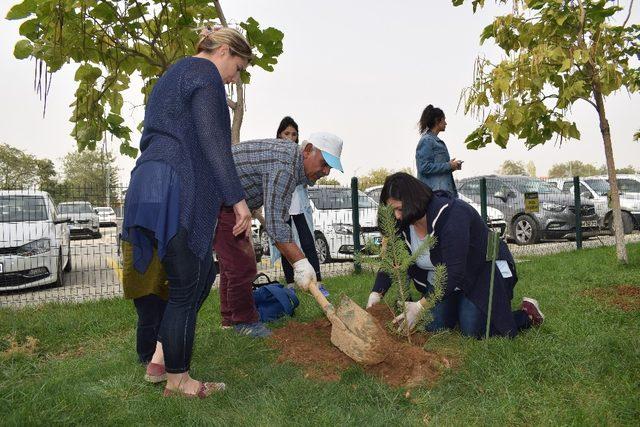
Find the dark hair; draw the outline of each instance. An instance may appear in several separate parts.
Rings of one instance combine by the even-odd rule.
[[[276,138],[280,138],[280,134],[290,126],[294,128],[297,132],[299,132],[298,128],[298,124],[289,116],[285,116],[281,121],[277,130],[276,137]],[[298,143],[299,141],[299,135],[294,142]]]
[[[389,198],[393,198],[402,202],[402,210],[403,218],[401,224],[405,226],[413,223],[425,216],[427,207],[431,200],[433,195],[431,188],[413,176],[403,172],[397,172],[387,177],[382,188],[380,199],[380,203],[386,204]]]
[[[420,119],[418,123],[419,129],[421,134],[428,130],[432,129],[437,123],[440,120],[445,116],[443,111],[439,108],[434,107],[430,103],[423,111]]]

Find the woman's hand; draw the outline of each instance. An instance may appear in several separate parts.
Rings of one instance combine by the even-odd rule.
[[[238,236],[245,232],[248,237],[250,237],[251,230],[251,224],[252,216],[247,204],[244,199],[234,205],[233,208],[236,220],[236,223],[232,231],[234,236]]]
[[[412,330],[416,325],[421,313],[424,308],[421,302],[405,302],[405,308],[403,313],[396,317],[393,321],[393,323],[399,325],[398,332],[400,333]],[[406,312],[406,318],[404,317]]]

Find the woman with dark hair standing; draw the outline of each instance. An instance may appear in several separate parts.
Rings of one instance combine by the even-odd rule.
[[[459,327],[463,335],[481,338],[485,332],[489,294],[489,286],[492,262],[486,260],[487,245],[489,230],[475,209],[465,202],[444,191],[432,192],[430,188],[412,176],[405,173],[396,173],[386,178],[382,191],[380,202],[392,207],[401,233],[411,252],[418,249],[428,234],[436,238],[436,244],[410,267],[408,274],[421,294],[426,295],[433,291],[432,280],[433,265],[444,264],[447,270],[447,279],[442,300],[432,309],[433,321],[426,326],[429,331]],[[511,302],[517,278],[515,263],[507,245],[501,240],[495,273],[490,334],[513,337],[521,330],[540,325],[544,318],[535,299],[523,298],[520,309],[511,312]],[[422,300],[405,302],[406,319],[404,313],[396,318],[395,322],[412,330],[424,309]],[[378,303],[391,285],[390,277],[380,270],[377,275],[374,287],[369,299],[368,306]]]
[[[419,123],[418,122],[421,137],[416,150],[416,162],[418,178],[434,190],[441,190],[450,192],[455,197],[457,197],[457,191],[453,176],[453,171],[460,170],[463,162],[463,160],[451,159],[446,145],[438,136],[439,133],[445,131],[447,123],[443,111],[439,108],[435,108],[430,104],[423,111]]]
[[[316,273],[316,279],[320,287],[321,277],[320,266],[318,257],[315,246],[315,242],[313,234],[314,229],[313,224],[312,211],[307,188],[302,185],[297,186],[293,195],[289,213],[291,217],[289,223],[293,226],[294,236],[299,241],[299,245],[305,255],[313,267]],[[298,125],[290,116],[285,116],[281,121],[277,129],[276,138],[299,143],[299,134]],[[282,266],[287,284],[294,284],[294,275],[293,268],[285,257],[281,257]],[[272,249],[275,251],[275,244]]]
[[[250,232],[251,216],[232,156],[230,120],[224,84],[238,81],[241,70],[246,68],[252,56],[251,48],[245,38],[236,30],[225,28],[216,29],[209,26],[203,29],[195,56],[185,58],[173,64],[155,84],[146,107],[143,132],[140,145],[141,154],[132,173],[126,197],[122,237],[130,246],[131,259],[128,264],[143,276],[157,254],[168,279],[168,299],[163,314],[155,313],[162,307],[137,307],[139,316],[152,317],[159,323],[156,350],[147,368],[147,377],[159,381],[166,377],[165,397],[173,394],[203,398],[224,388],[224,384],[195,381],[189,376],[197,313],[207,296],[216,276],[212,253],[212,243],[221,206],[233,206],[236,218],[234,235]],[[144,286],[144,283],[129,283],[124,286]]]

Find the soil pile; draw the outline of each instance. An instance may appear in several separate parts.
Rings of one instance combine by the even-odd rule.
[[[604,288],[595,288],[584,291],[583,294],[611,306],[614,306],[626,312],[640,310],[640,287],[631,285],[619,285],[619,286]]]
[[[426,333],[412,333],[412,344],[409,344],[405,337],[388,332],[387,325],[394,317],[386,305],[379,304],[367,310],[381,324],[386,336],[381,338],[389,345],[389,355],[383,362],[372,366],[361,366],[363,370],[379,378],[387,384],[397,387],[411,387],[431,385],[438,379],[442,371],[452,367],[457,362],[441,354],[425,351],[422,347],[428,338]],[[342,371],[356,363],[330,343],[331,324],[325,317],[310,323],[301,323],[292,321],[283,327],[275,330],[269,344],[280,351],[279,362],[288,361],[303,367],[307,376],[318,380],[331,381],[338,381]]]

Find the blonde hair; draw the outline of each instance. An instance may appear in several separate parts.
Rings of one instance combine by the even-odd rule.
[[[229,46],[230,51],[232,55],[236,55],[251,61],[253,56],[251,48],[245,37],[238,31],[234,29],[225,27],[215,27],[210,24],[200,29],[200,39],[197,45],[197,53],[203,52],[212,53],[224,44]]]

